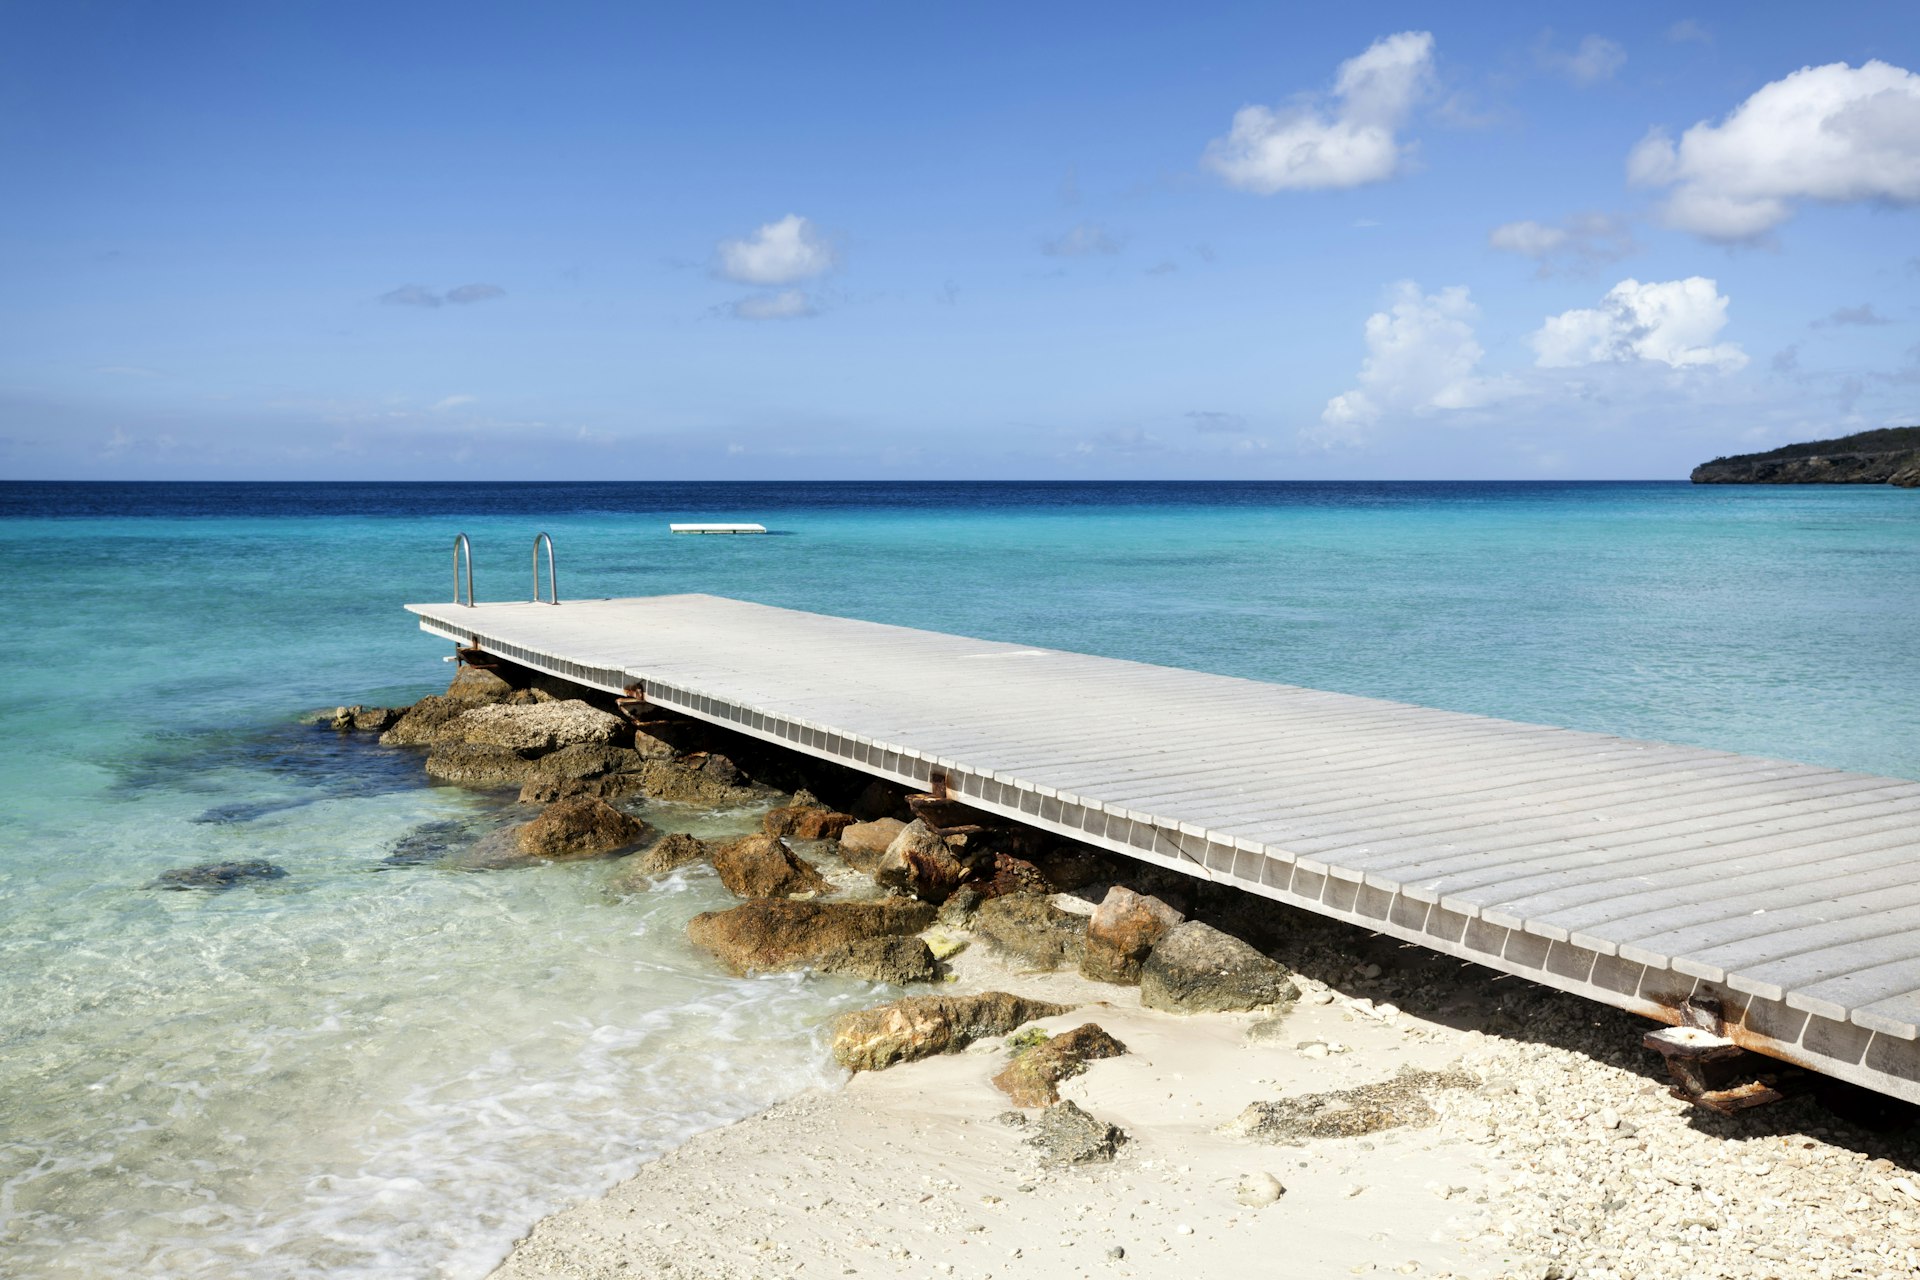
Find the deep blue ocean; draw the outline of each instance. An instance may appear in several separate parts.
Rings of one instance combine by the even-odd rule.
[[[689,874],[639,898],[609,893],[604,863],[482,874],[389,862],[395,848],[500,821],[497,801],[425,783],[417,757],[303,726],[302,714],[344,702],[406,702],[445,685],[444,643],[421,634],[400,604],[449,598],[453,534],[470,535],[481,599],[528,598],[533,535],[553,535],[563,599],[689,591],[1920,779],[1920,493],[1878,487],[1698,488],[1683,483],[1007,484],[0,484],[0,548],[7,564],[0,711],[0,1274],[11,1276],[480,1276],[538,1215],[594,1192],[690,1134],[834,1077],[817,1031],[828,1012],[874,998],[862,983],[794,976],[735,981],[686,952],[684,920],[723,901],[713,882]],[[287,877],[222,894],[166,893],[146,887],[169,867],[240,857],[271,859]],[[760,521],[771,537],[670,538],[676,520]],[[659,815],[673,826],[745,830],[753,815]]]

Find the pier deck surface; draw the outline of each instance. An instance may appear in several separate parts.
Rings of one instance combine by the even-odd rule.
[[[1224,883],[1666,1021],[1688,996],[1719,998],[1741,1044],[1920,1103],[1920,782],[1522,723],[1277,684],[805,613],[699,594],[547,604],[409,605],[427,631],[608,692],[639,686],[651,702],[921,789],[940,783],[966,803],[1117,852]]]

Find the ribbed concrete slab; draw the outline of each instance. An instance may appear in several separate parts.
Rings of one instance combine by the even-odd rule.
[[[704,595],[561,603],[408,606],[428,632],[612,692],[639,686],[650,701],[919,788],[943,782],[968,802],[1096,845],[1357,924],[1665,1021],[1688,995],[1720,998],[1743,1044],[1920,1103],[1920,782],[1511,722],[1327,692],[790,611]]]

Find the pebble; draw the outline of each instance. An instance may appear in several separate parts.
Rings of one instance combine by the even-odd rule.
[[[1106,1251],[1106,1256],[1109,1260],[1116,1261],[1124,1259],[1126,1252],[1123,1246],[1116,1245],[1109,1247]]]
[[[1243,1205],[1257,1208],[1275,1203],[1284,1195],[1285,1189],[1278,1179],[1267,1173],[1259,1172],[1246,1175],[1240,1179],[1236,1189],[1236,1200]]]

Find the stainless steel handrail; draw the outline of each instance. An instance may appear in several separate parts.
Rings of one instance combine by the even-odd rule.
[[[453,546],[453,571],[454,575],[453,604],[460,605],[461,574],[460,570],[462,549],[466,556],[466,607],[473,607],[475,601],[472,577],[472,554],[470,542],[463,532],[456,535]]]
[[[541,602],[539,565],[541,544],[545,543],[547,558],[548,582],[551,599],[545,602],[554,605],[558,605],[557,576],[554,561],[554,551],[552,539],[546,532],[540,532],[534,539],[532,551],[533,602]]]

